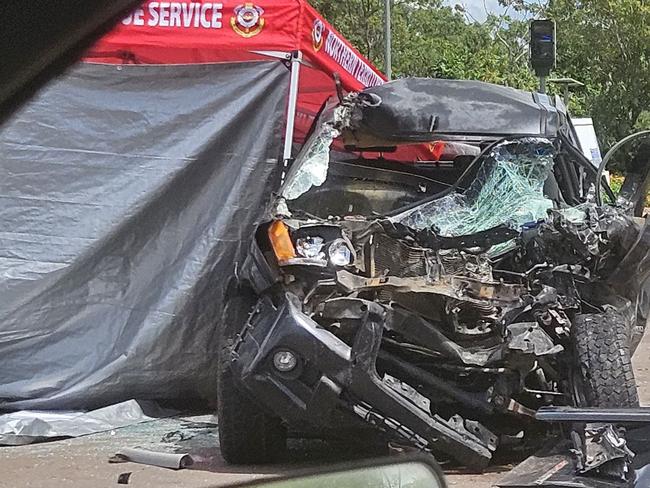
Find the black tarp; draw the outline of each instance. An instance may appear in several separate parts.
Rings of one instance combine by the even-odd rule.
[[[285,66],[276,61],[206,65],[158,66],[82,64],[52,84],[11,120],[0,135],[0,409],[86,409],[130,399],[209,397],[215,390],[216,329],[226,278],[232,274],[277,178],[289,73]]]

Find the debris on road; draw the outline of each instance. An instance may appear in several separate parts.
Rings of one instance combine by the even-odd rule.
[[[84,412],[76,411],[35,411],[31,410],[11,412],[0,415],[0,445],[22,445],[69,437],[77,437],[116,429],[141,423],[150,422],[156,418],[168,417],[178,412],[159,407],[156,402],[129,400],[94,410]]]
[[[194,462],[192,457],[186,453],[180,453],[182,454],[157,452],[142,449],[130,448],[123,448],[108,460],[112,463],[121,462],[129,462],[173,469],[183,469],[191,466]]]
[[[132,472],[124,472],[126,473],[121,473],[118,477],[117,484],[129,484],[129,481],[132,474]]]

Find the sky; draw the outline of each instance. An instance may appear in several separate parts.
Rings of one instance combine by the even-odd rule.
[[[499,4],[498,0],[444,0],[444,3],[452,7],[457,4],[463,5],[469,17],[481,22],[485,20],[487,16],[486,10],[491,13],[503,13],[505,9],[501,6]],[[516,13],[510,9],[510,15],[514,15]]]

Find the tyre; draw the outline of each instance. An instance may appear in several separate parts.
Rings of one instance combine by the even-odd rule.
[[[286,430],[279,419],[269,414],[259,406],[243,388],[237,384],[230,367],[230,351],[235,335],[240,333],[255,303],[255,297],[250,293],[239,291],[227,301],[221,321],[220,348],[217,384],[217,417],[220,447],[223,458],[230,464],[264,464],[278,461],[282,459],[286,450]]]
[[[614,407],[639,407],[637,388],[631,361],[630,338],[630,330],[623,317],[615,311],[609,311],[603,314],[587,314],[577,315],[572,326],[572,336],[576,365],[573,377],[575,399],[578,406]]]

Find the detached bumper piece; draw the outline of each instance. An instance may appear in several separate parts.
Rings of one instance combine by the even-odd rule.
[[[577,473],[574,460],[569,451],[569,446],[563,443],[549,452],[545,451],[530,457],[520,464],[502,479],[498,481],[497,486],[501,488],[614,488],[631,488],[636,486],[626,481],[582,476]]]
[[[569,439],[558,439],[556,445],[551,444],[519,465],[498,482],[498,486],[504,488],[531,488],[536,487],[561,488],[650,488],[650,408],[601,408],[545,407],[538,410],[536,418],[543,421],[562,423],[571,430]],[[623,430],[620,425],[627,426]]]
[[[394,438],[408,442],[422,449],[428,449],[432,446],[468,466],[477,469],[486,467],[496,447],[496,437],[475,423],[457,415],[447,420],[430,412],[428,399],[420,394],[412,387],[389,375],[381,379],[375,367],[384,328],[385,308],[373,302],[358,299],[358,308],[349,312],[360,315],[360,325],[349,345],[321,327],[302,312],[300,302],[288,292],[278,307],[267,298],[261,299],[232,348],[232,368],[241,383],[261,404],[270,409],[290,425],[317,429],[331,427],[330,421],[335,410],[343,408]]]

